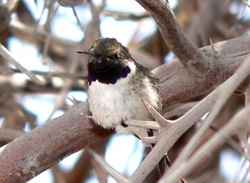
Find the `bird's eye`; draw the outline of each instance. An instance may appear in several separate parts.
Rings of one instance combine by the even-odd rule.
[[[120,57],[117,53],[115,54],[114,54],[110,56],[107,57],[110,59],[118,59]]]

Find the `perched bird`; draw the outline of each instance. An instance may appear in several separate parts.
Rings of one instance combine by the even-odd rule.
[[[126,125],[126,121],[130,119],[141,120],[150,120],[153,118],[144,104],[143,100],[147,101],[152,106],[158,111],[161,111],[162,104],[159,87],[159,79],[154,76],[149,70],[136,62],[129,53],[129,50],[120,43],[115,38],[100,38],[93,42],[87,51],[78,51],[78,53],[88,54],[90,56],[88,62],[88,101],[90,110],[94,121],[98,124],[105,128],[115,128],[117,133],[122,134],[133,134],[139,138],[148,137],[148,129]]]

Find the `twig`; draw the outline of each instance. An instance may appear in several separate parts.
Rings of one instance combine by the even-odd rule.
[[[147,18],[151,17],[150,16],[150,15],[146,13],[146,14],[141,15],[137,15],[130,13],[117,11],[109,10],[104,10],[101,12],[107,16],[111,16],[117,20],[139,20]]]
[[[127,178],[123,175],[117,171],[112,167],[108,164],[107,164],[105,160],[94,151],[90,148],[87,148],[87,149],[90,153],[96,160],[105,170],[109,172],[109,173],[114,179],[120,183],[125,183],[127,182]]]
[[[48,119],[50,119],[54,113],[56,111],[64,105],[65,100],[66,96],[71,88],[73,84],[72,79],[68,78],[70,79],[66,79],[65,83],[63,88],[58,95],[56,101],[55,101],[53,110],[50,115]],[[68,69],[69,74],[70,73],[74,73],[76,71],[79,64],[79,62],[77,62],[76,58],[75,58],[71,60],[71,63]]]
[[[23,41],[24,40],[28,42],[31,42],[39,47],[42,45],[40,45],[41,41],[44,45],[45,44],[46,38],[46,33],[43,29],[36,27],[39,25],[32,26],[25,24],[17,20],[13,19],[10,23],[10,28],[14,35],[18,37],[21,37]],[[52,34],[51,37],[51,43],[50,48],[52,52],[58,54],[63,57],[63,56],[67,57],[68,55],[68,50],[72,48],[73,46],[77,44],[76,42],[68,40],[63,39]],[[35,35],[35,39],[34,37]]]
[[[5,5],[7,8],[8,6],[9,11],[14,11],[14,8],[15,10],[18,5],[19,0],[10,0],[12,1],[7,1]]]
[[[43,85],[44,83],[40,80],[31,72],[26,69],[16,61],[9,51],[1,44],[0,45],[0,53],[6,60],[12,64],[18,69],[27,75],[30,79],[38,84]]]
[[[72,6],[72,10],[75,17],[77,21],[77,23],[82,31],[83,32],[84,32],[84,28],[78,16],[74,6]]]
[[[244,93],[245,97],[245,106],[249,106],[250,104],[250,84],[245,91]]]
[[[50,170],[52,171],[53,177],[54,182],[67,183],[66,181],[63,173],[59,167],[59,165],[57,165],[53,166]]]
[[[245,0],[242,0],[243,3],[247,6],[249,7],[247,8],[250,8],[250,4]]]
[[[142,143],[146,146],[152,147],[152,144],[156,144],[158,139],[157,136],[152,136],[154,137],[144,137],[141,139]]]
[[[59,7],[59,5],[57,5],[54,11],[53,4],[54,2],[53,1],[49,1],[45,6],[47,6],[48,10],[47,18],[45,23],[44,23],[43,27],[45,31],[46,36],[45,39],[45,43],[43,47],[43,50],[42,59],[44,63],[47,63],[47,58],[51,42],[52,35],[51,32],[51,23]],[[46,7],[44,7],[43,12],[45,8]]]
[[[39,75],[47,77],[55,77],[68,78],[72,78],[72,79],[76,78],[83,79],[87,79],[87,76],[82,74],[72,73],[55,72],[51,72],[51,71],[49,72],[37,71],[29,71],[36,75]],[[15,69],[7,68],[16,73],[21,73],[22,71]]]

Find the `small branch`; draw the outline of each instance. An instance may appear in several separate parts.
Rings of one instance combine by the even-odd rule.
[[[137,20],[135,21],[147,18],[151,17],[150,16],[149,14],[138,15],[130,13],[117,11],[109,10],[104,10],[101,12],[107,16],[111,16],[117,20]]]
[[[53,1],[49,2],[44,4],[43,12],[45,10],[45,6],[46,7],[48,11],[47,13],[46,20],[43,26],[43,28],[45,32],[46,37],[45,38],[45,44],[43,45],[42,54],[42,59],[44,63],[48,64],[47,60],[48,54],[52,39],[51,26],[51,22],[52,22],[55,15],[59,7],[59,5],[58,4],[54,10],[53,6]]]
[[[245,91],[244,93],[245,97],[245,106],[249,106],[250,104],[250,84]]]
[[[7,8],[8,6],[9,11],[14,11],[14,8],[15,10],[18,4],[19,0],[10,0],[12,1],[7,1],[5,5]]]
[[[35,75],[26,69],[16,61],[8,50],[1,44],[0,45],[0,53],[6,60],[12,64],[18,69],[24,73],[32,80],[38,84],[43,85],[44,83],[38,79]]]
[[[64,87],[62,89],[58,94],[55,103],[54,101],[54,106],[53,110],[50,115],[48,119],[50,119],[54,113],[56,111],[61,108],[64,104],[65,103],[65,99],[68,93],[71,89],[73,85],[73,79],[68,78],[68,80],[67,78],[64,84]],[[77,62],[76,58],[75,58],[70,61],[71,62],[67,70],[67,72],[71,73],[75,73],[79,65],[79,62]]]
[[[54,72],[48,71],[50,72],[38,71],[29,71],[36,75],[38,75],[46,77],[55,77],[68,78],[72,78],[72,79],[74,78],[87,79],[87,76],[82,74],[81,72],[80,74],[74,73],[68,73],[58,72]],[[22,71],[15,69],[7,68],[5,69],[10,69],[11,72],[16,73],[23,73]]]
[[[199,50],[191,40],[189,40],[181,28],[168,2],[169,1],[157,0],[154,1],[150,0],[137,0],[138,4],[139,3],[149,12],[156,22],[160,31],[162,36],[170,50],[179,58],[182,64],[186,66],[191,73],[192,74],[197,77],[201,77],[202,76],[209,71],[209,65],[204,54]]]
[[[152,147],[152,144],[156,144],[158,139],[157,136],[154,136],[150,137],[143,137],[141,140],[144,145],[150,147]]]
[[[54,182],[67,183],[64,178],[64,174],[63,173],[59,167],[59,165],[57,165],[53,166],[50,170],[52,171],[53,177]]]
[[[47,37],[46,33],[43,29],[39,28],[36,27],[38,26],[31,26],[22,22],[21,22],[14,19],[10,21],[10,28],[14,35],[17,37],[21,38],[21,39],[36,45],[39,49],[41,47],[41,43],[45,45],[46,37]],[[78,43],[73,41],[63,39],[56,36],[52,34],[51,37],[50,51],[49,56],[53,58],[53,54],[60,55],[60,57],[68,57],[69,50],[70,50]],[[36,39],[31,39],[35,36]]]
[[[109,172],[109,173],[117,182],[121,183],[125,183],[127,182],[127,178],[123,175],[108,164],[107,164],[105,160],[93,150],[91,148],[87,148],[87,149],[90,153],[96,160],[105,170]]]
[[[83,32],[84,32],[84,28],[79,18],[75,9],[76,8],[72,6],[72,10],[77,21],[78,26],[79,26],[82,31]]]
[[[249,7],[247,8],[250,8],[250,4],[245,0],[242,0],[243,3],[247,6]]]
[[[187,162],[183,162],[181,166],[174,172],[171,173],[173,174],[167,174],[162,177],[160,182],[166,182],[163,180],[167,180],[170,182],[174,182],[175,179],[175,182],[177,177],[182,177],[186,175],[193,169],[190,169],[201,162],[205,157],[209,155],[226,141],[227,137],[233,134],[236,130],[238,128],[245,125],[245,124],[249,123],[250,108],[249,107],[244,110],[237,116],[230,120],[228,124],[219,131],[193,155]]]

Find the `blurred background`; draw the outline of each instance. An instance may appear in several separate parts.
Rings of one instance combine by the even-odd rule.
[[[86,90],[87,86],[86,78],[87,74],[86,70],[87,58],[76,53],[77,50],[87,50],[88,46],[98,37],[113,37],[129,48],[131,54],[136,61],[151,69],[171,60],[175,57],[165,44],[154,21],[146,11],[135,0],[80,0],[76,1],[64,0],[0,0],[0,38],[1,44],[9,50],[15,60],[26,69],[33,72],[46,85],[42,86],[35,83],[25,74],[18,69],[5,58],[0,56],[0,124],[2,130],[13,129],[16,134],[7,136],[0,133],[0,142],[1,146],[36,127],[45,123],[50,119],[62,115],[72,104],[66,97],[86,102],[87,98]],[[181,26],[188,36],[199,48],[210,44],[210,37],[214,43],[247,34],[249,30],[249,8],[239,0],[226,0],[222,1],[212,0],[170,0],[169,2]],[[95,161],[86,161],[87,154],[83,150],[66,158],[53,168],[42,173],[28,183],[77,182],[104,182],[106,173],[101,176]],[[100,154],[104,156],[107,163],[120,172],[129,177],[137,169],[145,155],[145,149],[141,142],[131,135],[114,135],[101,142]],[[197,173],[189,176],[197,181],[205,179],[207,183],[215,179],[221,182],[229,182],[234,181],[238,165],[242,165],[241,155],[227,144],[213,154],[215,158],[202,169],[203,173]],[[170,159],[174,159],[199,125],[198,124],[184,134],[169,153]],[[229,110],[225,108],[225,112],[235,111],[244,105],[244,101],[239,97],[232,97],[234,108]],[[179,118],[182,114],[170,116],[166,113],[165,117],[172,119]],[[202,99],[203,95],[186,102],[196,102]],[[225,120],[221,120],[216,128],[220,128]],[[109,175],[106,181],[115,182]],[[169,105],[163,112],[171,110]],[[245,170],[250,166],[246,163]]]

